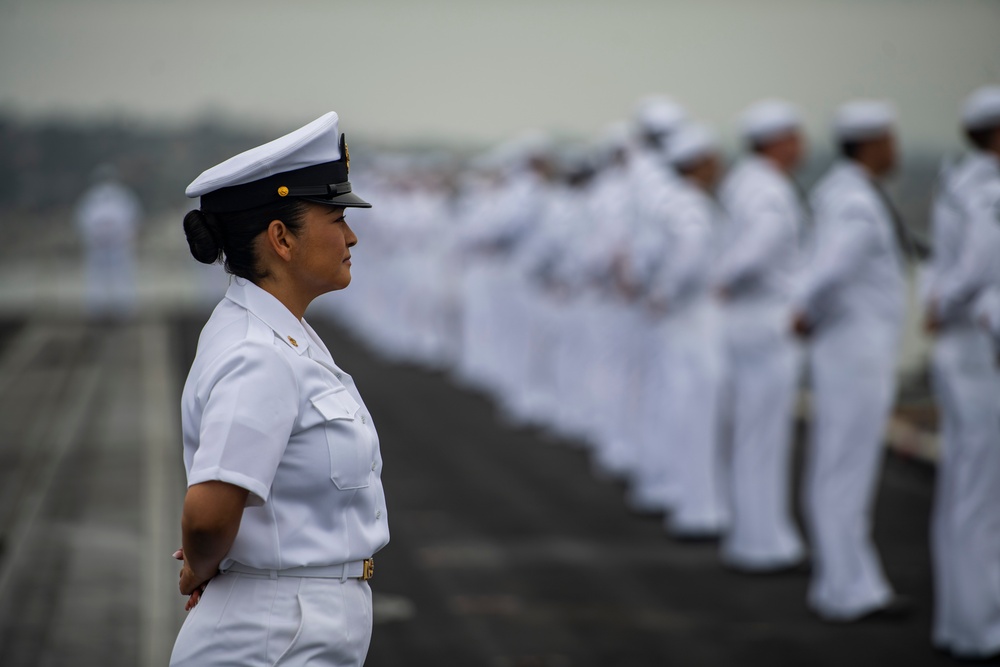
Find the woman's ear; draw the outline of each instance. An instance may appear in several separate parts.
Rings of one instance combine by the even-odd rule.
[[[276,219],[271,221],[265,232],[267,244],[277,256],[286,261],[290,261],[295,240],[294,236],[281,220]]]

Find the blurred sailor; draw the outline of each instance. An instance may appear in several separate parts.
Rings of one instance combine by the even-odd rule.
[[[498,148],[474,160],[461,192],[456,215],[462,222],[456,237],[464,259],[461,302],[460,335],[461,346],[457,375],[462,383],[488,390],[495,386],[494,364],[493,360],[499,334],[494,324],[496,318],[489,295],[495,275],[505,261],[510,243],[494,236],[500,228],[495,223],[497,214],[500,210],[505,184],[503,151]]]
[[[633,226],[633,210],[628,204],[633,191],[631,173],[633,130],[629,123],[621,122],[610,127],[606,132],[599,172],[591,190],[593,234],[579,238],[586,247],[581,251],[584,270],[589,279],[588,297],[591,305],[582,334],[589,338],[591,372],[588,407],[590,438],[596,446],[594,460],[595,473],[602,476],[623,475],[632,461],[623,436],[619,409],[625,381],[619,367],[624,357],[619,343],[625,333],[619,315],[628,309],[622,291],[622,273],[628,257],[628,245]]]
[[[803,211],[790,175],[805,154],[800,115],[794,107],[780,100],[765,100],[752,105],[742,116],[742,135],[751,152],[725,179],[719,197],[729,217],[730,229],[716,277],[716,286],[725,306],[732,441],[729,487],[732,513],[731,526],[722,544],[722,558],[729,566],[746,571],[774,571],[796,566],[803,558],[802,541],[790,513],[790,458],[792,417],[799,366],[799,351],[788,327],[791,280],[796,266]]]
[[[986,582],[1000,582],[1000,378],[990,334],[979,325],[977,309],[987,315],[996,313],[996,300],[987,301],[988,289],[997,285],[1000,251],[1000,86],[987,86],[975,92],[967,99],[962,114],[962,126],[973,149],[961,163],[944,173],[933,208],[934,254],[932,264],[927,321],[929,329],[937,335],[933,357],[933,379],[942,421],[932,536],[935,582],[935,615],[932,639],[935,645],[963,657],[988,657],[1000,653],[1000,588]]]
[[[813,417],[805,489],[805,512],[814,552],[814,568],[809,593],[810,607],[826,621],[852,621],[873,613],[903,611],[903,600],[895,596],[887,580],[871,537],[874,499],[883,455],[882,437],[895,392],[895,367],[904,317],[906,288],[902,248],[897,239],[902,230],[878,183],[895,169],[897,161],[894,110],[886,103],[862,100],[845,104],[837,112],[833,129],[842,157],[815,187],[811,198],[816,220],[814,255],[795,299],[794,331],[810,338],[810,362],[813,396]]]
[[[553,221],[554,226],[562,228],[560,251],[554,258],[547,281],[546,300],[549,306],[545,315],[552,318],[554,348],[552,352],[553,396],[553,410],[548,421],[561,435],[578,439],[587,437],[589,429],[587,409],[593,387],[592,365],[595,354],[592,347],[593,339],[586,332],[594,302],[586,297],[592,276],[591,250],[598,232],[594,213],[593,186],[597,163],[590,146],[578,146],[569,150],[563,159],[563,184],[558,202],[552,213],[561,217],[561,222]]]
[[[500,391],[498,398],[506,418],[516,425],[540,424],[551,409],[538,392],[529,391],[525,380],[534,371],[532,367],[539,349],[536,313],[537,293],[541,287],[527,266],[527,258],[552,219],[548,216],[556,190],[556,166],[553,141],[545,135],[532,133],[521,149],[521,168],[505,193],[498,221],[500,225],[511,228],[504,234],[510,244],[510,254],[498,281],[494,286],[494,305],[501,328],[496,357]]]
[[[573,292],[570,277],[576,260],[573,239],[574,234],[586,234],[589,223],[585,190],[591,171],[581,152],[564,150],[554,161],[553,177],[542,207],[538,212],[530,243],[520,248],[516,258],[517,272],[527,280],[520,284],[518,325],[523,331],[523,349],[519,350],[523,363],[516,394],[520,418],[536,425],[550,427],[566,433],[566,424],[559,421],[563,414],[559,404],[573,401],[573,394],[564,392],[558,378],[569,354],[578,349],[572,335],[564,336],[568,327],[574,328],[569,306]]]
[[[552,140],[542,133],[530,132],[517,138],[503,149],[503,180],[489,199],[490,210],[466,227],[464,241],[466,248],[476,251],[483,266],[476,276],[470,276],[464,302],[470,316],[464,336],[465,356],[474,361],[475,375],[493,392],[510,420],[520,424],[528,421],[534,407],[524,399],[522,383],[528,358],[526,352],[530,328],[523,319],[526,310],[524,293],[534,287],[523,273],[517,255],[530,245],[529,240],[538,229],[537,223],[550,193]]]
[[[677,495],[676,480],[667,467],[669,459],[664,453],[661,400],[664,390],[663,364],[656,359],[664,352],[655,335],[656,323],[646,310],[633,303],[649,289],[654,272],[665,256],[668,239],[667,217],[678,182],[677,176],[667,164],[666,149],[674,135],[686,119],[686,112],[668,97],[652,96],[642,101],[637,109],[636,122],[639,146],[630,162],[632,196],[634,201],[632,228],[627,240],[622,268],[622,336],[619,343],[624,390],[620,394],[624,402],[621,414],[626,416],[620,434],[631,464],[628,503],[633,510],[642,513],[659,513],[672,508]]]
[[[94,183],[81,199],[76,210],[75,223],[84,245],[86,286],[85,303],[89,315],[95,317],[122,318],[134,312],[136,293],[135,249],[137,233],[142,214],[140,203],[135,194],[119,180],[117,171],[111,164],[97,167],[94,173]]]
[[[716,137],[706,126],[692,123],[679,130],[670,142],[667,154],[670,163],[679,176],[666,220],[668,238],[665,255],[652,282],[649,301],[653,312],[662,316],[658,335],[665,392],[657,401],[663,414],[662,447],[653,456],[665,458],[664,466],[674,478],[678,492],[666,526],[673,536],[684,538],[716,537],[726,525],[728,512],[723,499],[719,450],[719,414],[724,353],[717,305],[710,292],[709,274],[716,249],[719,210],[710,196],[720,176],[721,164]]]

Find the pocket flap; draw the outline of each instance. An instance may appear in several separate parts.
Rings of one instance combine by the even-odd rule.
[[[333,420],[340,419],[353,420],[361,407],[345,388],[337,388],[324,392],[309,399],[326,420]]]

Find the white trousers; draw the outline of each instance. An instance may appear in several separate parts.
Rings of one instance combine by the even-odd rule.
[[[356,579],[348,580],[295,577],[270,577],[237,573],[218,574],[209,584],[199,604],[188,614],[176,640],[170,662],[171,667],[203,667],[222,666],[261,667],[309,665],[319,667],[360,667],[364,662],[370,643],[372,628],[372,609],[371,590],[367,582]]]
[[[609,300],[604,308],[608,318],[606,357],[604,361],[604,381],[606,401],[600,410],[602,423],[599,448],[595,452],[595,466],[600,474],[616,476],[631,476],[639,466],[639,447],[637,443],[641,435],[640,406],[643,374],[640,364],[644,362],[643,354],[646,350],[644,336],[647,325],[637,307],[623,302]]]
[[[533,287],[515,264],[506,264],[493,276],[490,293],[493,309],[491,338],[492,350],[492,374],[495,378],[494,391],[495,396],[508,418],[515,423],[526,423],[526,415],[521,414],[527,404],[524,395],[524,379],[527,369],[535,326],[530,291]]]
[[[620,475],[626,473],[628,461],[623,456],[619,457],[615,448],[620,441],[615,423],[617,412],[617,402],[623,387],[622,375],[618,370],[618,361],[621,356],[619,335],[621,307],[613,298],[602,295],[591,299],[584,320],[590,350],[587,355],[591,375],[587,400],[587,427],[590,432],[588,437],[594,447],[594,470],[599,475]]]
[[[495,290],[501,268],[495,259],[479,258],[477,262],[471,265],[465,275],[462,294],[461,339],[462,348],[459,365],[459,376],[465,382],[484,389],[496,390],[498,381],[496,359],[500,345],[499,336],[497,306],[494,300]]]
[[[801,354],[790,334],[787,309],[776,305],[752,305],[734,304],[726,307],[724,313],[727,338],[728,404],[731,437],[729,474],[730,526],[723,540],[721,558],[730,566],[749,571],[766,571],[792,566],[804,558],[802,541],[791,514],[791,459],[793,413]]]
[[[662,455],[671,459],[664,464],[676,481],[677,496],[667,526],[669,531],[679,536],[717,534],[728,524],[728,510],[724,499],[720,447],[719,411],[722,394],[723,366],[723,351],[719,317],[715,304],[706,298],[687,305],[684,310],[668,314],[663,327],[665,353],[663,357],[665,385],[662,407],[664,414],[662,438],[664,444]]]
[[[813,571],[808,596],[810,606],[823,618],[836,621],[851,621],[885,605],[893,595],[871,537],[875,495],[884,454],[883,435],[895,394],[895,363],[898,350],[898,328],[890,324],[867,323],[863,324],[839,324],[817,336],[811,348],[813,415],[804,489],[804,508],[813,548]]]
[[[588,437],[590,403],[593,393],[593,336],[587,327],[590,320],[591,300],[584,295],[573,295],[560,304],[557,320],[554,324],[556,332],[554,347],[554,360],[556,396],[554,423],[557,431],[564,436],[586,441]]]
[[[635,417],[638,428],[631,440],[636,453],[636,466],[631,478],[628,501],[633,510],[650,512],[673,511],[679,495],[679,481],[675,463],[673,434],[669,428],[672,416],[666,406],[668,379],[673,372],[668,353],[668,322],[663,318],[647,319],[645,321],[647,339],[642,357],[636,360],[639,373],[637,380],[641,384]]]
[[[551,409],[548,390],[552,380],[551,355],[545,356],[551,342],[550,317],[538,286],[526,276],[519,275],[512,266],[504,293],[496,295],[496,305],[500,314],[498,325],[502,333],[499,339],[500,378],[498,400],[507,418],[514,424],[526,426],[543,424]]]
[[[938,462],[935,502],[932,518],[932,549],[935,583],[935,609],[932,639],[935,645],[966,657],[986,657],[1000,652],[1000,373],[996,368],[995,353],[988,334],[970,324],[945,330],[937,340],[933,357],[934,386],[941,413],[941,454]]]
[[[528,283],[528,288],[521,292],[521,302],[524,315],[520,321],[526,328],[527,334],[524,339],[524,347],[519,351],[522,355],[522,373],[519,378],[518,389],[510,398],[509,404],[513,406],[515,414],[522,422],[549,428],[557,426],[558,403],[568,399],[558,393],[558,358],[560,325],[567,310],[566,305],[540,286]]]

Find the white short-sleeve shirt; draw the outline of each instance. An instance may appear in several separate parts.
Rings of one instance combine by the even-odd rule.
[[[376,430],[352,378],[337,366],[326,347],[305,320],[299,320],[273,296],[250,282],[235,279],[202,331],[182,397],[184,457],[188,486],[216,479],[247,489],[250,493],[235,542],[220,566],[224,570],[234,562],[269,569],[342,564],[369,558],[388,542],[387,514],[381,478],[382,462]]]

